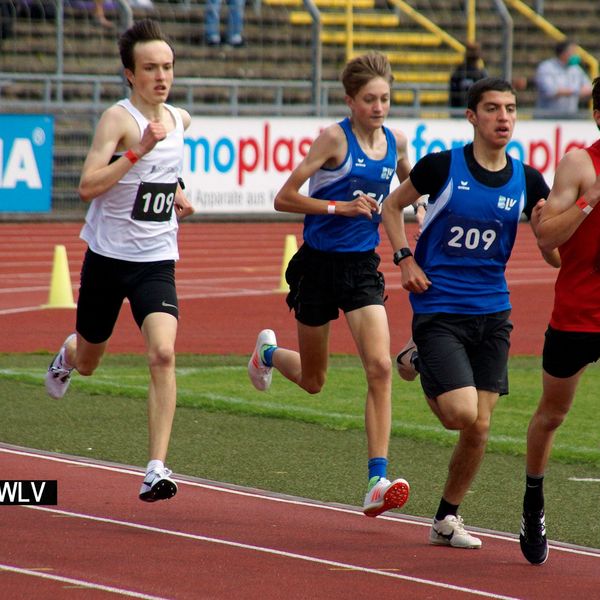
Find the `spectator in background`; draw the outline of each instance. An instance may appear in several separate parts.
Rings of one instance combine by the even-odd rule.
[[[227,0],[228,10],[227,33],[226,39],[228,44],[233,47],[240,47],[244,45],[244,41],[242,35],[244,20],[244,8],[245,0]],[[205,39],[208,46],[217,46],[221,44],[220,23],[220,16],[221,0],[207,0],[205,11]]]
[[[577,115],[580,101],[585,101],[590,98],[592,89],[591,81],[580,65],[581,59],[577,52],[577,45],[572,41],[567,39],[557,43],[555,50],[556,56],[543,61],[538,65],[535,76],[535,82],[537,89],[536,116],[543,117],[572,117]]]
[[[94,21],[99,25],[104,28],[109,29],[114,29],[115,25],[110,21],[106,18],[104,8],[104,0],[95,0],[94,15]]]
[[[0,45],[3,40],[12,37],[15,17],[15,8],[10,0],[0,0]]]
[[[479,44],[475,43],[467,43],[464,62],[456,68],[452,74],[450,81],[450,108],[466,108],[467,104],[467,94],[469,89],[475,82],[488,76],[487,72],[483,65],[483,61],[481,57]]]

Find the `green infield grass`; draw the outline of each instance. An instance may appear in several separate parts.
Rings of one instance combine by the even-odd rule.
[[[327,384],[321,394],[310,396],[275,373],[270,391],[258,393],[247,380],[245,356],[178,355],[178,404],[168,464],[174,472],[331,502],[361,506],[367,478],[364,426],[365,377],[355,356],[332,356]],[[50,354],[0,354],[0,441],[13,444],[145,467],[147,440],[145,403],[148,375],[143,356],[109,355],[92,378],[75,375],[68,394],[58,402],[47,397],[42,383]],[[600,526],[596,517],[600,486],[600,437],[596,407],[600,376],[594,365],[584,374],[571,414],[558,432],[545,482],[549,539],[600,548]],[[515,357],[510,362],[510,395],[501,398],[494,415],[488,452],[480,472],[460,511],[468,525],[518,533],[524,478],[524,456],[527,425],[541,392],[540,357]],[[429,410],[418,382],[407,383],[394,376],[393,417],[389,477],[405,477],[411,483],[411,497],[402,512],[430,518],[437,507],[456,433],[446,431]]]

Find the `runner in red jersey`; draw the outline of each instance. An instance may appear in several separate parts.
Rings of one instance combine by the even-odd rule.
[[[600,201],[600,140],[588,148],[572,150],[563,157],[557,169],[552,190],[542,212],[536,233],[540,248],[547,252],[558,248],[562,265],[555,286],[554,308],[545,337],[543,353],[543,392],[538,406],[530,421],[527,439],[527,477],[520,537],[521,549],[526,559],[533,564],[541,564],[547,560],[548,550],[545,523],[543,485],[544,471],[550,455],[555,432],[564,420],[572,404],[579,381],[588,364],[597,361],[600,356],[600,220],[600,208],[595,208]],[[594,121],[600,129],[600,77],[594,81],[592,98]]]

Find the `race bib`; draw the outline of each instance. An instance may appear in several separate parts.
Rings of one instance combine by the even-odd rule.
[[[166,221],[170,220],[172,214],[177,186],[177,182],[169,183],[158,183],[142,182],[139,187],[131,214],[132,219],[136,220],[151,221]]]
[[[349,184],[347,200],[350,201],[356,199],[359,195],[363,194],[372,198],[377,202],[378,208],[377,212],[373,213],[372,218],[373,222],[380,222],[383,202],[389,192],[389,182],[384,180],[380,181],[375,181],[354,177],[349,180]]]
[[[479,258],[496,258],[499,253],[502,228],[502,222],[495,220],[485,221],[450,215],[447,220],[447,228],[444,235],[443,246],[445,253],[452,256]]]

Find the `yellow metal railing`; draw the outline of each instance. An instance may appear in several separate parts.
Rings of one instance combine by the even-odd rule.
[[[431,33],[439,37],[440,41],[448,45],[456,51],[461,53],[465,51],[465,48],[463,44],[436,25],[426,17],[411,7],[408,3],[403,0],[390,0],[391,4],[396,7],[418,24]]]
[[[467,34],[466,38],[468,43],[475,43],[476,39],[476,0],[468,0],[467,7]]]
[[[439,39],[440,43],[445,43],[458,53],[465,53],[465,46],[460,42],[416,10],[403,0],[389,0],[389,3],[397,8],[419,25]],[[353,0],[346,0],[346,60],[350,60],[353,56],[354,46]],[[469,0],[473,4],[471,21],[473,30],[472,36],[474,41],[475,29],[474,19],[475,9],[475,0]]]
[[[348,61],[352,58],[353,54],[354,43],[353,34],[354,29],[353,16],[353,0],[346,0],[346,61]]]

